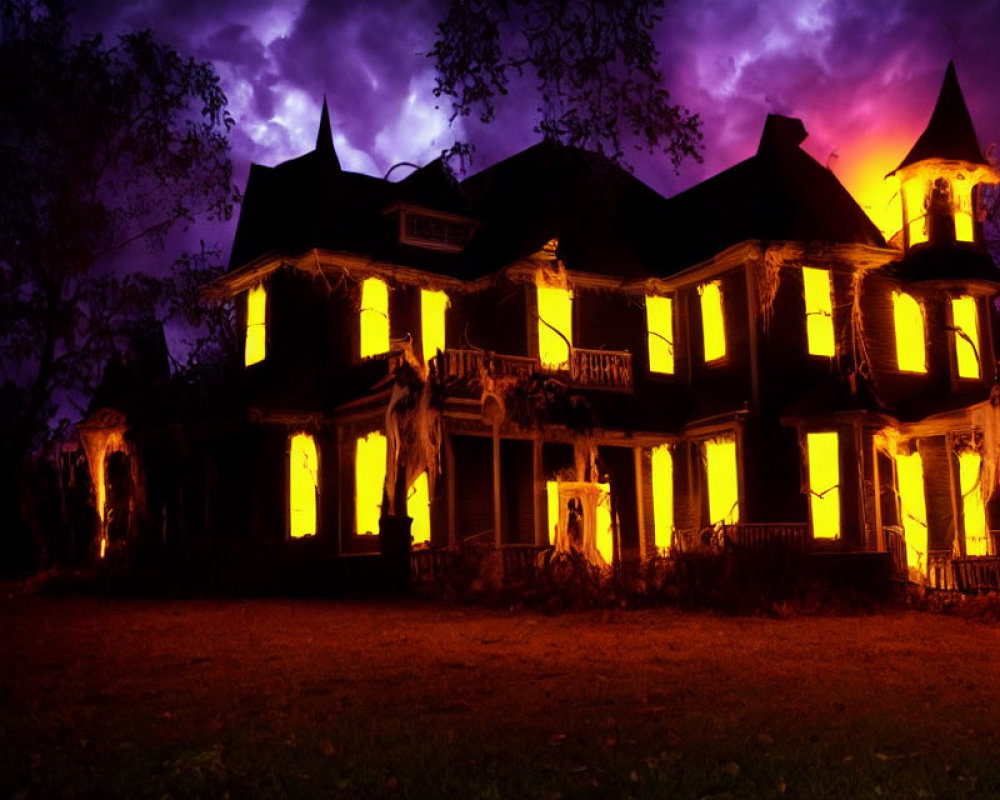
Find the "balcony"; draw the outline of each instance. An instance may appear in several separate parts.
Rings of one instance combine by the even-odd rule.
[[[631,354],[623,351],[595,350],[574,348],[570,353],[569,370],[551,370],[543,369],[537,359],[520,356],[504,355],[482,350],[447,350],[438,354],[434,359],[438,376],[445,381],[460,381],[477,379],[484,375],[496,378],[515,378],[526,377],[539,372],[548,372],[566,381],[571,388],[631,393],[633,389],[633,376]]]

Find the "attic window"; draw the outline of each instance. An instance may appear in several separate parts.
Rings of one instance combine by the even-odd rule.
[[[423,289],[421,293],[421,327],[422,351],[424,363],[428,364],[432,358],[436,356],[438,351],[444,351],[446,346],[446,312],[449,302],[448,296],[445,292]]]
[[[355,490],[356,534],[378,534],[386,472],[387,456],[387,439],[381,432],[373,431],[364,437],[358,438],[356,442],[355,473]]]
[[[388,352],[390,348],[389,339],[388,291],[385,282],[377,278],[367,278],[362,285],[360,316],[360,356],[364,358]]]
[[[572,330],[572,317],[573,295],[569,289],[552,286],[537,285],[538,326],[538,351],[541,365],[549,369],[569,369],[570,350],[573,341]]]
[[[817,539],[827,539],[838,538],[840,531],[840,491],[839,444],[837,431],[808,433],[806,440],[808,463],[810,504],[813,536]]]
[[[468,223],[404,211],[402,215],[401,241],[406,244],[454,252],[460,252],[469,241],[472,229]]]
[[[831,357],[835,355],[835,345],[832,309],[832,290],[829,270],[802,267],[803,276],[808,352],[812,355]]]
[[[669,446],[664,444],[652,449],[651,456],[651,476],[653,503],[654,542],[658,553],[665,554],[671,546],[674,523],[673,470],[673,459]]]
[[[972,296],[961,296],[951,300],[953,324],[955,331],[955,340],[957,371],[959,378],[980,379],[979,345],[977,304]]]
[[[314,438],[304,432],[291,437],[289,452],[289,534],[293,538],[315,535],[317,530],[318,458]]]
[[[698,286],[701,308],[705,363],[725,358],[726,353],[726,340],[723,305],[720,281],[715,281]]]
[[[266,355],[266,291],[262,283],[249,290],[247,294],[247,312],[245,350],[245,365],[248,366],[263,361]]]
[[[673,302],[671,297],[657,296],[646,296],[645,300],[646,310],[649,363],[650,372],[673,374],[675,370],[673,332]]]
[[[926,373],[926,353],[923,310],[919,302],[909,294],[897,291],[892,294],[898,370],[906,372]]]

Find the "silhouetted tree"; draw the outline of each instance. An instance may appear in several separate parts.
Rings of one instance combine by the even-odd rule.
[[[66,8],[60,0],[0,0],[0,249],[0,465],[0,528],[13,518],[17,470],[44,439],[58,402],[74,392],[87,392],[110,350],[116,321],[126,317],[156,317],[184,279],[182,264],[170,284],[141,273],[118,275],[107,269],[107,262],[121,247],[142,240],[157,252],[169,231],[198,217],[229,218],[237,196],[232,184],[227,135],[232,123],[213,65],[185,58],[144,30],[107,42],[100,36],[74,38]]]
[[[435,96],[451,99],[452,119],[474,115],[486,124],[494,119],[499,99],[508,94],[511,80],[527,75],[535,80],[539,97],[535,130],[545,137],[599,152],[618,162],[624,161],[627,141],[637,148],[666,152],[675,168],[688,156],[700,161],[702,133],[699,116],[671,102],[658,62],[660,54],[652,37],[664,0],[451,0],[446,18],[438,25],[436,42],[431,53],[437,70]],[[452,150],[464,159],[471,150],[461,143]]]

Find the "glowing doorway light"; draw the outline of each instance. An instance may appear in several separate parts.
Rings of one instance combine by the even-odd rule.
[[[647,324],[647,332],[650,372],[673,374],[675,369],[673,337],[673,303],[671,297],[647,295],[645,299]]]
[[[443,352],[446,346],[446,310],[449,303],[448,295],[444,292],[424,289],[421,292],[421,338],[423,360],[426,365],[436,356],[439,350]]]
[[[735,440],[731,438],[706,441],[705,447],[710,523],[736,524],[739,520],[740,512],[739,508],[738,473],[736,446]]]
[[[378,534],[387,464],[387,439],[381,432],[373,431],[364,437],[357,439],[356,446],[355,470],[356,534]]]
[[[318,461],[314,438],[308,434],[300,433],[291,437],[289,456],[289,481],[290,537],[297,538],[316,534],[317,522]]]
[[[698,286],[700,301],[704,347],[704,358],[707,363],[726,357],[726,338],[722,294],[719,280]]]
[[[980,378],[979,346],[977,305],[975,299],[970,296],[962,296],[951,300],[953,323],[956,329],[955,338],[957,369],[959,377],[976,379]]]
[[[923,373],[927,372],[926,363],[926,353],[923,312],[920,303],[912,296],[902,292],[894,291],[892,295],[896,343],[897,363],[899,371]]]
[[[925,573],[927,565],[927,555],[929,546],[925,490],[922,460],[919,452],[914,451],[908,454],[899,453],[896,457],[896,467],[903,531],[906,544],[908,566],[920,573]]]
[[[980,480],[981,456],[974,451],[966,450],[959,454],[960,487],[962,498],[965,540],[965,556],[980,556],[989,554],[989,547],[984,503],[980,489]]]
[[[413,544],[429,544],[431,539],[430,504],[428,477],[426,471],[419,475],[410,489],[407,496],[407,515],[412,519],[411,532]]]
[[[570,347],[573,341],[572,330],[572,292],[564,288],[538,285],[537,290],[538,320],[538,347],[540,363],[548,369],[569,369]]]
[[[673,470],[672,454],[668,445],[663,444],[651,450],[651,477],[653,500],[654,544],[658,552],[664,554],[671,548],[674,523]]]
[[[247,313],[245,351],[245,367],[263,361],[266,355],[266,292],[263,284],[259,284],[249,290],[247,294]]]
[[[814,538],[837,538],[840,533],[840,503],[839,484],[840,480],[838,434],[834,432],[807,433],[807,447],[811,513]]]
[[[831,357],[835,355],[835,340],[834,335],[831,279],[829,270],[802,267],[804,289],[808,352],[812,355]]]
[[[363,358],[388,352],[390,348],[390,340],[388,298],[388,290],[385,282],[377,278],[367,278],[362,285],[360,320],[360,356]]]
[[[614,549],[614,533],[611,509],[611,488],[609,483],[597,483],[600,493],[597,498],[595,517],[596,531],[595,529],[596,548],[606,564],[611,565],[613,561]]]

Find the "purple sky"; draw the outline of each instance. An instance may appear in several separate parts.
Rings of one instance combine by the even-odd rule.
[[[704,165],[687,162],[675,176],[665,156],[635,158],[636,175],[664,194],[672,194],[753,154],[767,111],[801,117],[811,135],[804,147],[822,163],[828,164],[880,222],[891,190],[878,197],[882,176],[900,161],[928,120],[948,59],[953,57],[983,148],[1000,138],[1000,0],[846,0],[775,0],[764,3],[735,0],[678,0],[669,3],[657,33],[667,85],[676,100],[703,116],[705,139]],[[250,161],[271,166],[313,148],[323,93],[328,96],[338,152],[344,168],[380,176],[396,161],[427,162],[458,137],[477,144],[476,170],[535,142],[532,100],[508,102],[491,127],[448,128],[447,109],[435,109],[432,63],[421,54],[432,47],[435,24],[443,16],[444,0],[371,0],[355,3],[305,0],[277,3],[266,0],[204,0],[184,5],[173,0],[78,0],[77,30],[110,34],[148,26],[184,53],[215,62],[236,122],[232,137],[237,183],[244,187]],[[198,229],[198,234],[229,253],[233,224]]]

